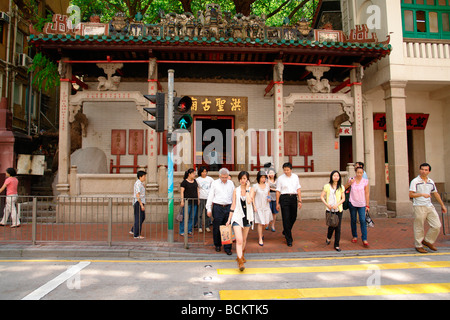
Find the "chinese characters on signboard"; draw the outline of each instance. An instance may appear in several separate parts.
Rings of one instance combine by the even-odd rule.
[[[194,114],[213,114],[217,115],[224,114],[238,114],[245,113],[247,109],[248,97],[223,97],[201,96],[192,96],[192,105],[191,109]]]
[[[429,115],[430,114],[408,114],[410,113],[406,114],[406,120],[407,130],[425,130],[428,121]],[[374,130],[386,130],[386,115],[383,113],[374,113]]]

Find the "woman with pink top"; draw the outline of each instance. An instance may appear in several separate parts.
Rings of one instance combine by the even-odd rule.
[[[357,243],[357,229],[356,222],[358,213],[363,244],[366,247],[370,246],[367,240],[367,230],[365,218],[365,214],[369,209],[369,181],[363,178],[364,170],[361,166],[356,169],[356,176],[352,178],[347,182],[346,189],[351,185],[351,188],[349,202],[349,209],[351,217],[351,227],[353,239],[352,238],[352,243]]]
[[[6,168],[6,177],[5,181],[3,185],[0,189],[1,194],[5,189],[7,190],[6,195],[7,195],[3,218],[0,222],[0,226],[5,226],[10,214],[11,214],[12,223],[11,228],[20,227],[20,222],[19,218],[17,214],[16,205],[18,194],[18,179],[14,176],[16,176],[16,172],[14,168]]]

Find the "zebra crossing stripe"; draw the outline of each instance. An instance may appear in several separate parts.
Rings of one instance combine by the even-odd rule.
[[[446,268],[450,267],[450,261],[430,261],[426,262],[413,262],[399,263],[377,264],[340,265],[324,266],[293,267],[263,268],[246,268],[242,273],[238,268],[221,269],[217,269],[218,275],[235,275],[258,274],[276,274],[299,273],[317,273],[336,272],[359,271],[367,271],[369,268],[374,267],[380,270],[407,269],[436,268]]]
[[[343,287],[321,288],[288,289],[268,290],[222,290],[219,292],[221,300],[259,300],[282,299],[300,299],[323,298],[349,297],[362,296],[385,296],[398,295],[421,294],[427,294],[450,293],[450,283],[426,283],[422,284],[412,284],[390,285],[385,285],[377,287],[364,286],[356,287]]]

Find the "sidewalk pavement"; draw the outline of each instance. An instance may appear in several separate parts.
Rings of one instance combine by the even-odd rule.
[[[327,227],[324,220],[297,220],[292,230],[294,242],[292,247],[288,247],[281,232],[282,228],[281,217],[276,221],[276,231],[264,230],[264,246],[259,246],[257,230],[250,230],[247,241],[246,253],[249,257],[261,256],[268,257],[283,254],[284,257],[295,256],[302,254],[313,254],[342,255],[351,254],[368,255],[388,251],[404,252],[413,254],[417,253],[414,248],[413,225],[413,218],[372,218],[375,224],[374,228],[368,228],[368,237],[369,247],[365,248],[362,243],[360,229],[358,224],[358,243],[351,243],[352,236],[349,217],[344,215],[341,230],[340,252],[334,251],[334,234],[330,245],[326,244]],[[112,246],[95,242],[45,242],[34,245],[27,243],[0,243],[0,257],[38,257],[42,258],[55,257],[86,257],[109,258],[115,257],[128,258],[132,257],[151,258],[176,257],[193,259],[200,258],[221,259],[228,257],[235,259],[235,244],[233,244],[233,256],[228,256],[222,251],[217,253],[213,244],[212,233],[206,233],[206,243],[189,243],[189,250],[184,247],[182,237],[176,237],[176,242],[136,240],[131,238],[126,242],[114,242]],[[435,244],[439,252],[450,252],[450,234],[444,235],[441,228],[440,235]],[[189,240],[198,239],[197,229]],[[425,229],[428,230],[427,223]]]

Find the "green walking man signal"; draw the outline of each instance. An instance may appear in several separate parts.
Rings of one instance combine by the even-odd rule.
[[[188,95],[183,97],[174,97],[173,101],[174,103],[174,129],[182,129],[189,130],[193,122],[190,112],[192,104],[192,100]]]

